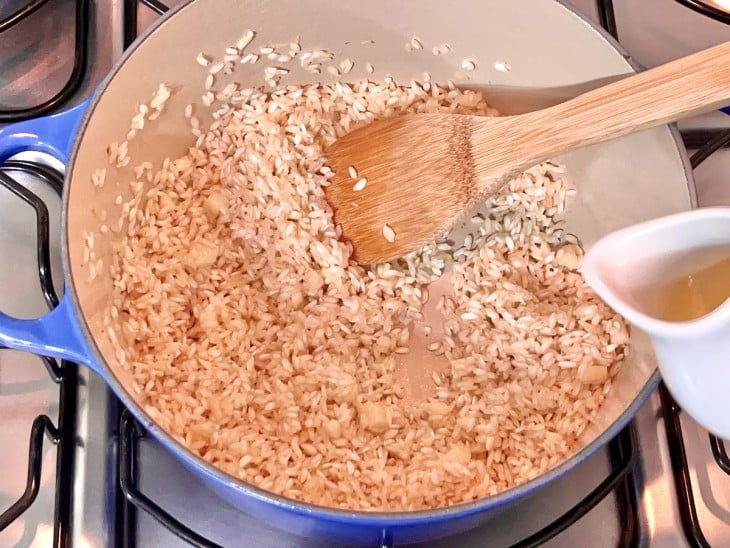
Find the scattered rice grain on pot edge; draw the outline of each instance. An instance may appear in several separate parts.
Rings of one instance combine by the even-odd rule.
[[[363,191],[367,184],[367,178],[363,177],[363,178],[358,179],[356,183],[353,186],[353,191],[358,192]]]
[[[586,285],[578,273],[555,260],[561,241],[559,217],[571,192],[560,167],[546,162],[515,178],[487,203],[489,214],[477,221],[468,249],[439,240],[400,260],[367,268],[350,261],[350,247],[341,241],[323,190],[331,174],[322,151],[333,140],[370,120],[402,113],[434,111],[495,115],[479,93],[441,88],[400,88],[390,79],[385,83],[326,84],[282,87],[274,94],[259,90],[238,90],[185,156],[165,162],[144,194],[138,186],[134,206],[124,208],[131,222],[113,257],[113,303],[121,328],[109,335],[124,366],[132,372],[139,400],[158,423],[195,453],[225,472],[270,491],[317,504],[357,510],[409,510],[447,506],[496,494],[547,471],[576,449],[576,440],[599,409],[629,340],[625,324]],[[431,334],[433,352],[448,357],[450,370],[433,374],[435,395],[415,408],[407,406],[396,373],[396,355],[407,347],[411,322],[421,318],[428,284],[450,267],[454,294],[440,299],[444,335]]]
[[[474,60],[472,59],[463,59],[461,63],[461,68],[467,71],[474,71],[476,68],[476,64]]]
[[[396,234],[394,230],[390,225],[386,224],[382,227],[382,232],[385,239],[389,242],[394,242],[396,238]]]

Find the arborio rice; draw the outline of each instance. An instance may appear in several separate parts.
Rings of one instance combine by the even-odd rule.
[[[137,396],[152,417],[187,447],[223,471],[272,492],[320,505],[361,510],[410,510],[447,506],[495,494],[524,482],[553,467],[576,449],[576,440],[599,409],[625,351],[628,337],[624,323],[586,285],[577,271],[581,249],[566,244],[558,219],[571,192],[559,166],[545,162],[511,181],[502,194],[487,201],[488,215],[471,219],[472,234],[457,246],[441,240],[399,261],[370,268],[351,263],[349,246],[341,241],[323,192],[331,173],[321,150],[337,137],[374,118],[415,111],[495,114],[479,93],[416,85],[404,89],[390,81],[375,83],[288,86],[271,93],[252,88],[235,92],[185,156],[165,163],[144,195],[137,184],[139,207],[130,207],[127,234],[114,256],[114,313],[119,319],[119,354],[134,376]],[[434,326],[430,350],[449,359],[447,369],[434,372],[431,396],[420,402],[407,399],[396,362],[408,349],[411,325],[421,319],[429,282],[450,271],[453,294],[440,298],[441,325]]]

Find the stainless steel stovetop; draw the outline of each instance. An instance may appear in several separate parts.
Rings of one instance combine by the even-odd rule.
[[[282,533],[235,510],[208,491],[151,438],[145,437],[96,375],[70,364],[49,364],[31,355],[0,349],[0,546],[186,546],[185,534],[193,544],[215,543],[226,546],[326,546]],[[572,472],[535,495],[516,504],[479,529],[429,545],[439,547],[468,547],[524,545],[565,546],[730,546],[730,462],[721,443],[673,406],[671,400],[657,391],[618,439]],[[40,104],[60,93],[55,110],[70,107],[89,95],[124,48],[125,41],[159,16],[143,4],[158,5],[151,0],[5,0],[0,5],[0,122],[8,122],[7,109]],[[48,209],[50,264],[54,284],[45,283],[46,294],[62,290],[58,232],[60,204],[52,173],[24,166],[23,161],[61,166],[28,152],[0,169],[0,220],[0,310],[23,317],[36,317],[47,309],[39,280],[37,256],[44,224],[37,222],[33,207],[18,197],[24,187],[40,197]],[[573,0],[573,5],[598,21],[615,19],[620,42],[647,67],[730,38],[730,27],[687,9],[673,0]],[[695,172],[701,204],[730,204],[730,151],[720,149]],[[705,130],[729,127],[727,119],[713,114],[682,125],[688,140],[702,144],[709,136]],[[5,31],[3,21],[20,8],[45,3],[24,21]],[[21,497],[26,488],[29,465],[37,474],[38,496],[23,509],[30,497]],[[74,85],[74,51],[87,62]],[[42,442],[44,430],[50,433],[29,459],[29,437]],[[77,39],[75,29],[79,21],[85,22]]]

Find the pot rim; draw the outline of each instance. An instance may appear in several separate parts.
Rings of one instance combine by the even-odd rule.
[[[538,490],[577,466],[614,438],[635,415],[659,384],[660,378],[658,370],[654,371],[635,398],[613,423],[592,441],[557,466],[524,483],[494,495],[452,506],[425,510],[403,511],[379,511],[349,510],[327,507],[301,501],[271,492],[239,479],[207,462],[175,439],[155,422],[135,399],[122,385],[101,354],[81,309],[70,265],[68,225],[68,209],[71,181],[78,150],[89,121],[106,89],[127,61],[149,35],[174,22],[176,16],[192,5],[195,0],[185,0],[160,17],[137,38],[126,50],[97,88],[78,128],[68,160],[62,199],[62,263],[67,291],[82,334],[106,383],[141,424],[178,457],[212,479],[226,483],[228,487],[279,507],[338,521],[355,521],[361,524],[382,525],[393,524],[404,525],[421,523],[436,518],[446,519],[465,516],[504,506]],[[641,68],[621,45],[605,30],[594,23],[563,0],[553,1],[598,35],[624,59],[629,69],[637,73]],[[691,209],[697,208],[696,190],[689,158],[678,131],[674,125],[666,126],[670,132],[683,167]]]

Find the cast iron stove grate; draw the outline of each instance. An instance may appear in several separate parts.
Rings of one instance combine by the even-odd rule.
[[[50,375],[60,388],[60,406],[57,426],[45,415],[38,416],[31,427],[27,487],[18,501],[0,515],[0,531],[17,518],[32,504],[37,492],[41,469],[41,457],[44,435],[60,447],[57,456],[54,546],[67,546],[70,541],[72,483],[74,426],[76,407],[77,365],[43,358]],[[621,523],[625,524],[620,542],[620,546],[633,546],[639,542],[640,527],[633,475],[637,459],[637,444],[632,423],[608,444],[613,470],[582,501],[551,524],[521,541],[515,546],[538,546],[574,524],[611,493],[616,493]],[[125,409],[120,415],[119,428],[118,466],[119,479],[117,496],[126,501],[119,509],[122,538],[117,540],[124,546],[134,546],[135,518],[137,510],[147,512],[180,538],[195,546],[216,546],[176,520],[141,492],[136,484],[137,442],[146,433]],[[9,174],[15,171],[30,172],[45,180],[60,194],[62,176],[42,165],[23,162],[11,161],[5,163],[0,171],[0,187],[16,194],[33,207],[37,214],[38,238],[38,271],[44,296],[51,309],[58,301],[50,279],[50,263],[48,249],[48,213],[43,201],[19,185]],[[685,535],[696,546],[708,546],[698,521],[678,417],[681,411],[664,387],[660,387],[662,402]],[[16,111],[0,110],[0,123],[31,118],[57,109],[74,92],[84,75],[88,26],[89,0],[76,0],[77,14],[75,61],[72,73],[65,87],[54,97],[42,104]],[[702,148],[693,158],[693,168],[718,149],[730,145],[730,130],[689,131],[682,136],[689,148]],[[157,0],[125,0],[125,46],[136,38],[136,17],[138,4],[145,5],[160,15],[167,11],[167,6]],[[26,7],[0,22],[0,32],[14,26],[50,0],[34,0]],[[612,0],[597,0],[601,23],[616,38],[617,32]],[[710,436],[710,444],[717,463],[726,473],[730,474],[730,459],[721,440]]]
[[[73,66],[66,82],[53,96],[36,105],[29,105],[18,108],[6,108],[0,102],[0,123],[9,123],[37,117],[56,111],[66,103],[80,87],[86,74],[88,55],[90,8],[91,0],[75,0],[75,30],[74,61]],[[61,0],[30,0],[29,2],[0,21],[0,33],[7,32],[17,25],[32,17],[34,13],[40,9],[53,9],[53,5]]]
[[[71,510],[72,506],[75,430],[77,402],[77,365],[70,362],[41,357],[51,378],[59,387],[59,409],[56,421],[45,415],[38,415],[33,422],[30,434],[26,489],[15,503],[6,509],[0,509],[0,532],[17,519],[32,505],[38,495],[41,475],[44,438],[58,446],[56,456],[53,547],[65,547],[71,545]],[[53,286],[50,256],[50,232],[48,208],[42,199],[17,182],[12,175],[19,172],[30,174],[49,185],[60,198],[63,180],[60,173],[46,166],[33,162],[9,160],[0,166],[0,192],[11,192],[33,208],[36,216],[37,270],[44,299],[50,310],[60,302]]]

